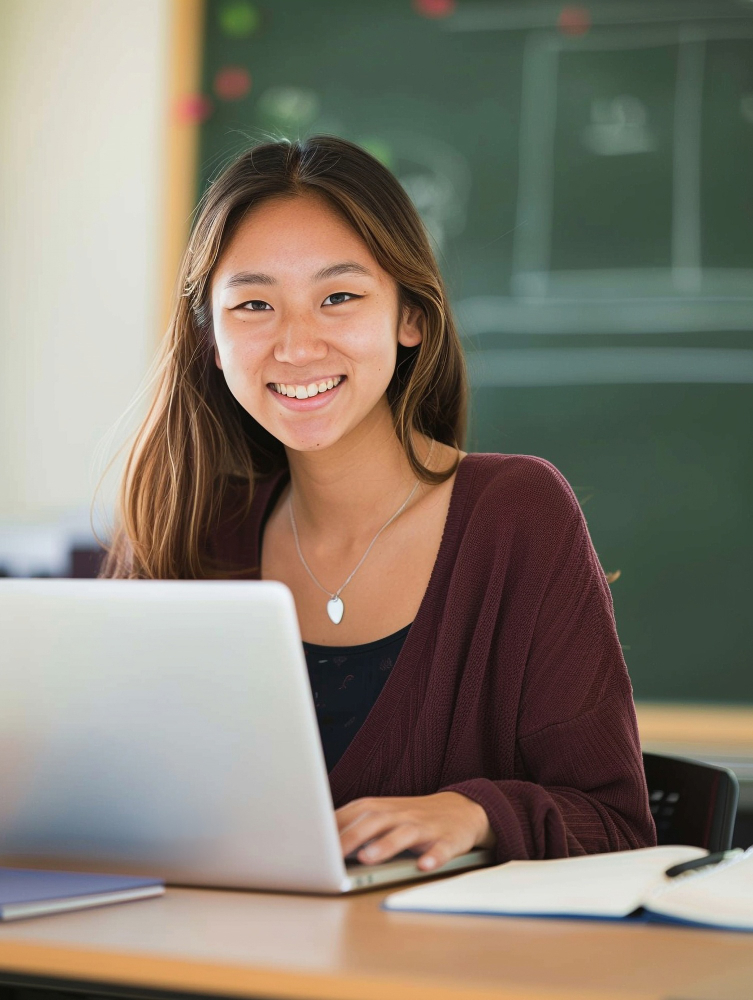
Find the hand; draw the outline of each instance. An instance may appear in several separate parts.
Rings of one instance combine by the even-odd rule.
[[[343,855],[347,857],[361,847],[356,856],[361,863],[374,864],[387,860],[408,848],[421,855],[417,863],[423,871],[438,868],[453,858],[478,847],[492,847],[496,841],[484,808],[460,793],[449,791],[414,797],[371,797],[354,800],[336,811]]]

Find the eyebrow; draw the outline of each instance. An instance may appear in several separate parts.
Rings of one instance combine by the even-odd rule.
[[[353,261],[347,261],[325,267],[312,275],[312,282],[319,282],[343,275],[349,274],[374,277],[373,273],[363,265]],[[225,288],[231,288],[241,285],[277,285],[277,280],[269,274],[249,272],[239,272],[229,277],[225,283]]]

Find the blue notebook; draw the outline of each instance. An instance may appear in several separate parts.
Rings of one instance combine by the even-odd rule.
[[[390,894],[382,905],[389,910],[538,917],[656,921],[753,932],[753,848],[713,866],[695,869],[673,878],[666,876],[667,868],[701,858],[709,853],[700,848],[680,845],[672,845],[559,859],[510,862]]]
[[[164,882],[158,879],[101,874],[0,867],[0,922],[145,898],[163,894],[165,890]]]

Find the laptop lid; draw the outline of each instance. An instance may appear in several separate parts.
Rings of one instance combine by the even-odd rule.
[[[292,594],[282,583],[216,581],[0,580],[0,859],[6,864],[53,865],[160,876],[171,883],[337,893],[352,887],[344,866]]]

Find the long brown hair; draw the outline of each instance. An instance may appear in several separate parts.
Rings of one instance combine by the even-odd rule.
[[[119,494],[116,529],[102,575],[109,577],[172,579],[223,576],[206,554],[206,540],[218,521],[230,477],[241,477],[248,485],[248,506],[257,479],[287,467],[285,448],[238,404],[215,363],[210,289],[213,269],[246,213],[268,197],[316,193],[353,227],[382,268],[397,282],[399,307],[419,307],[424,335],[418,347],[398,347],[396,368],[387,390],[395,430],[417,479],[434,486],[454,474],[459,457],[451,468],[434,473],[421,463],[414,448],[414,430],[459,449],[466,436],[468,390],[465,360],[440,273],[418,213],[393,174],[367,151],[341,138],[317,134],[303,141],[260,143],[236,158],[208,188],[201,199],[179,273],[176,301],[160,355],[154,400],[128,454]]]

